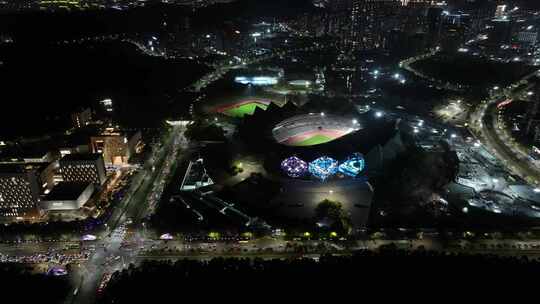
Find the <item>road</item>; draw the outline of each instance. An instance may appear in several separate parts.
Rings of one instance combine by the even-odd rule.
[[[95,250],[86,263],[80,263],[78,267],[73,267],[71,278],[75,279],[74,286],[79,286],[77,295],[70,297],[67,302],[86,303],[94,303],[97,288],[104,274],[113,272],[120,269],[131,261],[133,252],[126,253],[122,249],[122,244],[127,234],[127,229],[126,225],[129,219],[135,223],[139,222],[143,217],[149,214],[160,196],[166,179],[171,172],[171,167],[177,157],[180,150],[186,143],[180,127],[173,127],[162,145],[150,158],[138,175],[126,197],[121,201],[121,205],[115,209],[107,224],[108,229],[98,236],[98,241],[94,243]]]
[[[434,56],[438,53],[438,50],[434,50],[425,54],[418,55],[404,60],[399,63],[399,67],[400,67],[412,73],[418,77],[428,81],[430,81],[436,84],[438,88],[443,88],[448,90],[460,92],[464,91],[464,88],[460,85],[454,85],[448,82],[444,82],[424,74],[411,66],[419,60],[424,60]]]
[[[280,257],[296,253],[290,249],[300,245],[308,248],[308,253],[314,256],[329,251],[344,253],[359,249],[376,249],[385,244],[396,243],[402,248],[411,249],[422,247],[435,250],[462,250],[476,248],[485,252],[496,253],[502,250],[523,254],[539,254],[540,241],[530,241],[526,242],[514,240],[505,241],[497,240],[490,244],[460,240],[453,243],[444,242],[435,238],[388,240],[377,239],[369,241],[359,241],[351,245],[344,245],[340,242],[301,240],[290,242],[280,239],[269,239],[250,241],[242,244],[236,241],[196,242],[187,242],[182,240],[164,241],[149,238],[144,225],[139,225],[144,217],[152,213],[160,197],[167,180],[171,173],[174,162],[182,159],[184,151],[188,150],[187,143],[180,127],[174,127],[135,177],[125,197],[114,209],[112,215],[106,224],[107,230],[97,236],[98,240],[83,244],[81,250],[91,252],[88,258],[77,259],[77,252],[73,253],[75,262],[71,274],[73,285],[78,288],[78,293],[69,297],[65,303],[94,303],[96,295],[96,291],[104,275],[121,269],[130,263],[135,263],[146,258],[182,258],[186,257],[205,259],[217,256],[253,256]],[[10,244],[0,244],[0,253],[15,256],[25,256],[54,251],[61,251],[68,255],[72,254],[63,248],[72,243],[56,242],[42,242],[17,246]],[[229,70],[238,66],[218,68],[191,87],[198,92],[210,83],[219,79]],[[492,113],[489,104],[470,115],[472,121],[483,121],[486,114]],[[478,131],[485,134],[482,138],[486,141],[495,142],[492,132],[481,123]],[[134,231],[128,229],[128,219],[134,223]],[[508,156],[510,160],[525,166],[520,159],[513,160]],[[503,146],[495,148],[503,151]]]
[[[471,132],[484,146],[498,157],[510,171],[516,174],[531,183],[538,184],[540,180],[540,171],[522,150],[512,144],[512,140],[500,131],[503,129],[498,118],[498,112],[497,105],[503,100],[519,95],[516,89],[518,87],[515,83],[499,93],[495,94],[488,100],[479,104],[476,108],[472,109],[468,116],[469,120],[468,125]],[[537,75],[536,71],[523,78],[520,82]]]

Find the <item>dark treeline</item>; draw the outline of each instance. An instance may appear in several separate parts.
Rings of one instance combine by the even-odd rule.
[[[319,262],[307,258],[290,260],[228,259],[218,258],[205,262],[191,260],[167,261],[145,261],[138,267],[133,267],[115,274],[99,303],[141,303],[146,301],[156,303],[173,303],[182,295],[194,297],[201,301],[216,299],[226,302],[233,300],[245,301],[252,296],[262,297],[266,300],[277,300],[282,299],[295,300],[317,298],[327,296],[349,295],[359,288],[373,292],[378,288],[392,289],[392,287],[440,287],[459,278],[460,285],[467,286],[470,282],[486,283],[486,279],[503,276],[508,277],[533,275],[539,273],[540,263],[523,258],[500,257],[487,255],[449,254],[419,250],[412,252],[402,251],[387,247],[379,252],[364,251],[358,252],[351,256],[325,256],[320,258]]]
[[[43,274],[39,274],[31,273],[28,267],[19,264],[9,263],[0,263],[0,289],[2,296],[2,303],[46,303],[48,304],[63,303],[71,287],[67,277],[60,277],[50,276]]]
[[[63,11],[50,12],[36,11],[11,13],[7,11],[0,15],[0,26],[2,33],[10,35],[18,43],[27,43],[48,42],[66,39],[75,39],[87,36],[93,36],[124,33],[125,34],[158,32],[164,29],[163,22],[169,21],[168,16],[185,16],[189,14],[184,7],[169,7],[166,14],[164,9],[159,7],[150,7],[146,8],[137,8],[123,11],[119,10]]]
[[[294,17],[306,12],[313,11],[314,7],[311,0],[306,0],[240,0],[229,4],[218,4],[196,11],[194,15],[194,24],[202,26],[215,25],[228,21],[236,19],[245,21],[255,17],[259,19],[272,18],[281,18]]]
[[[63,11],[42,11],[4,12],[0,13],[0,34],[7,34],[13,37],[17,43],[25,43],[48,42],[63,39],[76,39],[81,37],[113,34],[156,33],[172,31],[185,24],[185,18],[189,19],[192,28],[206,28],[214,26],[221,26],[224,22],[240,20],[246,21],[254,17],[261,18],[287,17],[294,16],[312,10],[313,6],[309,0],[242,0],[228,4],[219,4],[194,11],[187,6],[158,3],[148,4],[144,7],[134,8],[126,10],[109,9],[105,10]]]

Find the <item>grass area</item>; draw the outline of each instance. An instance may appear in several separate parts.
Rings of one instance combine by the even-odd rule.
[[[246,115],[252,115],[256,109],[257,107],[266,110],[268,106],[264,104],[256,102],[252,102],[228,109],[224,111],[224,115],[225,114],[232,117],[242,117]]]
[[[294,146],[309,146],[321,144],[331,141],[335,138],[333,138],[330,137],[318,134],[309,138],[292,144]]]

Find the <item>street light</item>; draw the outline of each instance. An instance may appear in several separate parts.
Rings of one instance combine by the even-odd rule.
[[[375,114],[375,115],[377,118],[381,118],[383,115],[383,113],[381,111],[377,111]]]

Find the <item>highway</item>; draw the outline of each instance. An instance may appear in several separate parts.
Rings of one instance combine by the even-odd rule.
[[[503,100],[512,99],[520,94],[517,88],[519,83],[537,75],[536,71],[521,79],[518,83],[510,86],[506,89],[499,93],[495,94],[488,100],[471,109],[468,115],[469,118],[468,123],[470,131],[483,145],[500,159],[508,169],[530,183],[538,184],[540,180],[540,170],[529,160],[527,155],[518,147],[514,145],[512,140],[505,134],[500,131],[504,128],[499,122],[497,105]]]
[[[436,84],[438,88],[442,88],[453,91],[460,92],[464,91],[463,87],[459,85],[454,85],[448,82],[444,82],[429,76],[413,68],[412,65],[416,62],[420,60],[424,60],[430,58],[434,56],[438,53],[438,50],[433,50],[427,53],[412,57],[404,60],[399,63],[399,67],[400,67],[412,73],[418,77],[428,81],[430,81]]]
[[[78,287],[78,293],[67,300],[68,303],[94,303],[97,289],[104,275],[120,269],[131,262],[132,255],[137,252],[126,252],[122,251],[122,245],[128,232],[126,226],[129,218],[133,223],[138,223],[155,205],[161,193],[156,193],[157,189],[162,191],[166,179],[171,172],[171,167],[181,148],[181,143],[185,143],[180,127],[173,127],[161,147],[152,156],[138,174],[138,180],[133,182],[132,187],[122,202],[120,207],[116,208],[107,225],[108,229],[100,235],[94,245],[93,253],[87,261],[73,268],[71,277],[76,281],[72,284]],[[155,204],[149,204],[151,200]]]
[[[0,244],[0,257],[4,255],[22,257],[35,255],[39,253],[61,252],[65,255],[72,257],[73,262],[70,276],[73,280],[73,286],[79,291],[67,298],[66,303],[94,303],[99,284],[105,275],[124,268],[131,263],[136,264],[143,259],[186,258],[207,259],[218,256],[243,257],[284,257],[296,254],[295,248],[299,246],[308,247],[307,253],[316,256],[325,252],[347,253],[353,250],[366,249],[376,249],[385,244],[398,243],[401,248],[408,249],[423,248],[437,250],[466,251],[477,250],[484,253],[496,253],[527,255],[540,255],[540,241],[496,240],[481,240],[473,241],[464,239],[452,242],[443,241],[436,238],[401,239],[397,240],[374,239],[369,241],[359,241],[346,245],[339,241],[316,241],[308,240],[286,241],[282,239],[261,239],[240,243],[234,240],[217,240],[213,242],[189,242],[182,240],[166,241],[150,238],[146,228],[140,221],[152,213],[159,201],[167,180],[173,172],[173,164],[182,160],[190,149],[180,127],[174,127],[133,179],[132,183],[123,200],[115,207],[104,232],[97,235],[98,240],[84,243],[79,251],[65,250],[66,246],[77,244],[79,242],[43,242],[17,245],[9,244]],[[472,131],[487,146],[493,147],[511,168],[515,167],[525,176],[533,175],[539,181],[540,174],[533,171],[523,159],[513,154],[494,131],[495,98],[488,103],[479,107],[469,116]],[[191,89],[197,92],[223,76],[228,70],[240,67],[239,65],[220,68],[208,74],[193,85]],[[271,55],[248,62],[251,63],[271,58]],[[407,61],[403,65],[406,70],[411,62]],[[80,256],[80,252],[89,253],[88,257]],[[281,55],[287,52],[272,54],[272,56]]]

